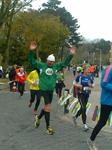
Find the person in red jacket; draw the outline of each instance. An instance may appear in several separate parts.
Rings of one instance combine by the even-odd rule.
[[[19,72],[17,74],[18,87],[18,91],[20,94],[20,96],[23,96],[25,84],[26,79],[26,75],[23,68],[21,67]]]

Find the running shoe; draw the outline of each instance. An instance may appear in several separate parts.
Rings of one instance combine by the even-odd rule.
[[[87,143],[89,147],[89,150],[98,150],[98,149],[95,145],[94,141],[92,141],[89,139],[88,138]]]
[[[39,120],[38,115],[36,115],[35,118],[35,123],[34,121],[35,128],[38,128],[40,124],[40,118]]]
[[[52,135],[54,134],[54,132],[52,128],[50,127],[48,127],[47,130],[47,134]]]
[[[86,131],[90,130],[89,129],[87,125],[85,123],[83,126],[83,130]]]

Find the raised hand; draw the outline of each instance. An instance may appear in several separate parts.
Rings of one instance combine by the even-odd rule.
[[[35,50],[37,47],[37,43],[34,41],[32,41],[30,45],[30,50]]]
[[[73,55],[75,54],[76,48],[75,47],[71,47],[70,50],[70,54]]]

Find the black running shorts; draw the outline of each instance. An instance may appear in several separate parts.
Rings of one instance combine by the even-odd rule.
[[[50,104],[51,104],[53,97],[53,91],[42,91],[41,89],[41,95],[44,99],[45,105]]]

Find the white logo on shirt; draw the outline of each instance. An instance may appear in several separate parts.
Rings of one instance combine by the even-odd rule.
[[[53,73],[53,69],[51,68],[47,68],[45,72],[47,75],[52,75]]]

